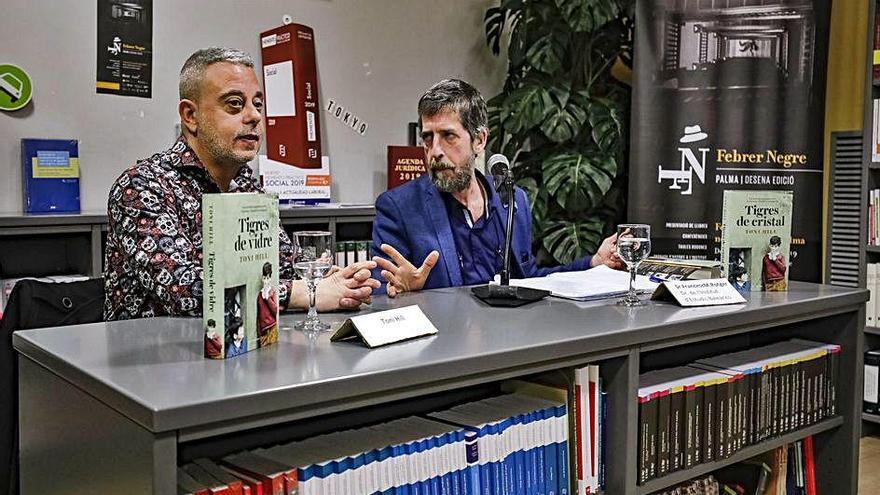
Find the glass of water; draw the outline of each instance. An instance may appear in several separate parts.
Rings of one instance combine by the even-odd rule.
[[[630,279],[629,290],[626,296],[619,301],[618,304],[629,306],[638,306],[643,304],[638,298],[634,286],[635,277],[637,268],[641,261],[648,257],[650,253],[651,242],[650,237],[650,226],[645,224],[620,224],[617,229],[617,253],[626,265],[630,273]]]
[[[330,329],[329,325],[320,321],[315,307],[316,301],[316,292],[318,283],[333,265],[332,234],[326,231],[300,231],[293,233],[294,261],[294,270],[298,277],[306,281],[309,293],[309,306],[308,313],[305,319],[295,325],[295,329],[313,334]]]

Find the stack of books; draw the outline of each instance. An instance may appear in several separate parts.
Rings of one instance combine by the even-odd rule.
[[[638,399],[639,403],[639,483],[702,463],[727,458],[745,447],[817,422],[836,414],[836,387],[839,370],[840,345],[794,339],[766,346],[699,360],[686,366],[649,372],[640,375]]]
[[[178,473],[179,493],[194,494],[209,493],[286,495],[335,494],[387,494],[424,495],[438,494],[485,495],[496,493],[559,494],[568,481],[566,477],[568,416],[564,402],[552,401],[520,394],[508,394],[458,406],[446,411],[400,419],[369,427],[336,432],[295,442],[228,455],[216,463],[220,470],[206,476],[203,459],[181,467]],[[231,486],[241,482],[241,493]],[[220,479],[227,472],[232,478]]]

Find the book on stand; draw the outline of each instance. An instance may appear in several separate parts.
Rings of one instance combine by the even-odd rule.
[[[722,235],[721,250],[722,266],[729,281],[740,291],[787,291],[790,258],[792,202],[793,193],[789,191],[774,191],[726,190],[724,194],[722,209]]]
[[[206,358],[221,359],[236,356],[252,350],[274,344],[278,340],[279,226],[278,200],[275,196],[255,193],[204,194],[202,210],[203,232],[203,300],[204,352]]]

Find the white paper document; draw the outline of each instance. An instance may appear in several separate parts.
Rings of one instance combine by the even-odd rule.
[[[615,270],[603,265],[583,271],[553,273],[548,276],[524,279],[512,279],[509,285],[538,289],[549,290],[553,296],[580,301],[594,300],[620,296],[624,295],[629,290],[629,280],[630,276],[628,272]],[[635,289],[641,292],[653,292],[658,284],[649,280],[646,276],[637,275],[634,285]]]

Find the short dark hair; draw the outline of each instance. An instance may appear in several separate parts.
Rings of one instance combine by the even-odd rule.
[[[472,139],[482,130],[488,130],[487,106],[479,91],[467,82],[457,79],[445,79],[430,87],[422,96],[418,103],[418,114],[420,118],[433,116],[445,111],[451,110],[457,113],[463,126],[468,132]]]
[[[772,247],[772,245],[781,245],[781,240],[779,236],[774,235],[769,239],[769,243]]]
[[[262,275],[265,276],[270,276],[272,273],[272,266],[270,262],[265,262],[262,268]]]

